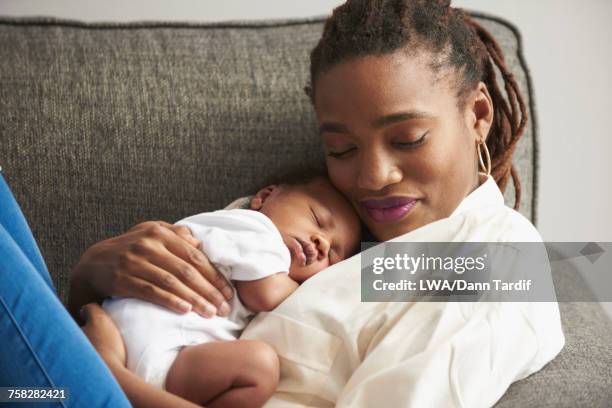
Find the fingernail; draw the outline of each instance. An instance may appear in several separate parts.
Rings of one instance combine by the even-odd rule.
[[[233,291],[229,286],[225,286],[222,290],[222,292],[225,298],[227,299],[231,299],[233,296]]]
[[[180,301],[178,305],[179,305],[179,310],[180,308],[181,312],[186,313],[190,312],[192,309],[192,305],[189,303],[184,301]]]
[[[223,302],[219,308],[218,310],[218,314],[221,316],[227,316],[230,312],[230,307],[228,303],[227,302]]]
[[[208,304],[205,307],[205,314],[209,317],[213,317],[217,313],[217,309],[213,306]]]
[[[196,299],[197,305],[197,312],[204,317],[208,318],[212,317],[216,314],[217,310],[215,307],[202,299],[198,299],[197,301]]]

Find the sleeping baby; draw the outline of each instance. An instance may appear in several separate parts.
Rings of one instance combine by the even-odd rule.
[[[232,311],[228,317],[204,318],[193,312],[181,315],[148,302],[127,298],[113,298],[104,302],[103,306],[119,328],[126,347],[128,368],[148,382],[196,403],[212,407],[257,407],[263,405],[275,390],[279,379],[278,357],[272,348],[265,343],[249,340],[236,340],[254,313],[273,310],[304,281],[323,269],[356,253],[360,242],[360,222],[350,203],[324,177],[315,177],[307,181],[265,187],[250,199],[249,209],[223,210],[191,216],[176,224],[187,226],[202,243],[202,251],[233,286],[238,294],[231,299]]]

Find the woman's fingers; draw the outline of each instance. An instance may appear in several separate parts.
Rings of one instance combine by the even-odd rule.
[[[205,291],[202,293],[209,293],[212,298],[207,298],[220,307],[226,298],[228,300],[233,297],[233,291],[230,285],[225,278],[200,250],[183,245],[180,241],[174,240],[169,240],[165,242],[167,249],[190,265],[192,265],[199,274],[192,274],[193,270],[189,269],[183,270],[182,279],[195,285],[194,289]]]
[[[199,314],[205,317],[213,317],[217,312],[217,307],[190,288],[199,285],[203,286],[201,292],[210,293],[215,289],[202,278],[196,269],[165,249],[160,253],[152,253],[147,262],[134,266],[134,272],[131,277],[140,279],[132,283],[132,287],[136,289],[142,299],[165,306],[180,313],[186,313],[192,309]],[[186,285],[185,275],[193,275],[188,278],[199,282]],[[219,294],[221,298],[220,304],[225,301]],[[228,306],[226,305],[227,312],[229,312]]]
[[[188,228],[172,225],[159,221],[152,221],[139,224],[126,233],[95,244],[86,251],[71,274],[71,292],[69,307],[74,315],[84,303],[96,301],[104,297],[116,295],[141,298],[179,312],[185,312],[191,308],[204,316],[209,316],[216,312],[221,315],[229,315],[230,309],[224,298],[230,299],[234,294],[231,286],[196,246],[200,243],[192,237]]]
[[[149,262],[171,273],[217,308],[219,314],[223,316],[229,314],[229,306],[224,299],[233,297],[233,291],[226,280],[208,260],[206,256],[199,250],[194,248],[169,229],[158,225],[147,229],[150,240],[142,240],[132,246],[132,252],[139,253],[147,258]]]
[[[154,285],[150,281],[133,276],[126,276],[122,285],[122,290],[126,292],[122,295],[132,297],[153,303],[182,314],[192,310],[192,305],[178,296],[172,293],[162,289]]]
[[[144,229],[148,229],[156,225],[170,229],[194,247],[198,249],[201,245],[201,241],[195,238],[187,227],[183,226],[175,225],[162,221],[148,221],[136,225],[129,230],[128,231],[140,230]]]
[[[192,289],[212,303],[217,308],[220,315],[228,315],[230,306],[224,301],[233,298],[233,290],[225,278],[209,261],[202,251],[197,248],[201,242],[196,240],[198,244],[184,245],[185,237],[191,236],[191,232],[187,227],[172,225],[159,221],[140,224],[133,228],[142,230],[155,241],[162,242],[169,251],[194,267],[199,274],[194,274],[192,269],[166,262],[162,264],[157,263],[158,266],[171,272],[178,277]],[[178,236],[183,239],[174,239]],[[172,265],[172,270],[167,268]]]
[[[193,237],[191,230],[188,227],[184,226],[175,225],[171,225],[169,228],[173,231],[180,237],[191,244],[195,248],[201,248],[201,241]]]

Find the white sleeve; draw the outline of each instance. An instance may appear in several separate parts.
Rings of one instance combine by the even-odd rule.
[[[232,210],[223,210],[195,215],[178,222],[177,224],[187,226],[195,237],[202,242],[202,250],[213,264],[223,266],[227,273],[227,278],[231,280],[257,280],[281,272],[288,272],[291,260],[289,251],[283,242],[281,235],[271,221],[265,216],[255,211],[238,209]]]
[[[354,373],[338,398],[337,407],[363,408],[388,405],[390,401],[401,401],[404,407],[490,407],[501,398],[510,384],[539,370],[559,352],[564,342],[556,303],[439,303],[419,307],[423,324],[408,328],[399,321],[385,335],[381,343],[374,347]],[[542,321],[545,316],[546,326],[538,326]],[[418,333],[407,334],[407,329]],[[415,339],[420,339],[420,343],[416,346]]]

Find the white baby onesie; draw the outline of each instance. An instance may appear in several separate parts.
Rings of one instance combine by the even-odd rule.
[[[123,337],[127,352],[127,368],[151,384],[163,389],[167,374],[182,347],[214,341],[236,340],[253,314],[243,305],[234,288],[234,295],[230,303],[232,311],[228,317],[204,318],[193,312],[182,315],[148,302],[130,298],[113,298],[104,302],[103,306],[117,325]],[[202,241],[202,250],[228,281],[237,280],[247,281],[261,279],[279,272],[287,273],[291,262],[290,252],[283,242],[281,234],[269,218],[256,211],[241,209],[232,209],[194,215],[176,223],[190,228],[194,237]]]

